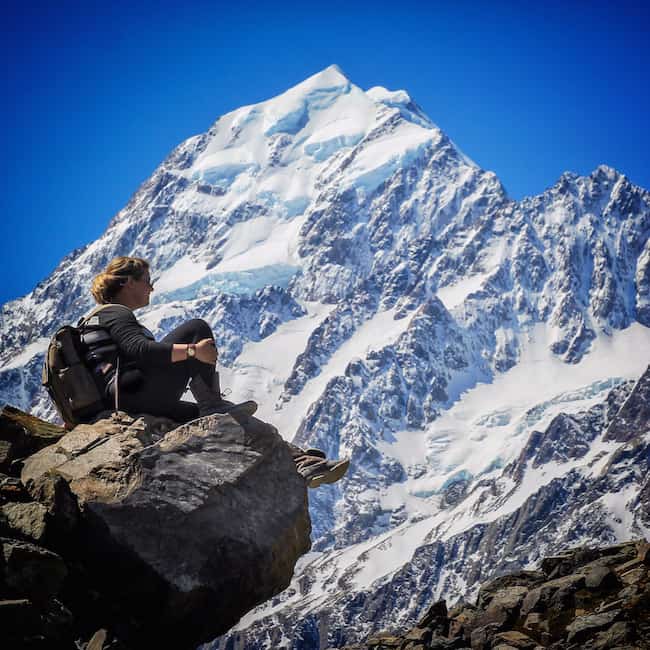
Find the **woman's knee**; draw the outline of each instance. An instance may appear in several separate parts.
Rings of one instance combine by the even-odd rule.
[[[201,319],[191,319],[187,324],[192,330],[196,332],[199,340],[207,338],[214,338],[214,335],[210,326],[205,320]]]
[[[161,342],[168,343],[177,343],[181,344],[188,343],[196,343],[203,339],[210,338],[215,339],[212,330],[208,323],[202,319],[192,319],[182,323],[163,338]]]

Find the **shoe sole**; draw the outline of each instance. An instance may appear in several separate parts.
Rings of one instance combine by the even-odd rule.
[[[316,475],[310,478],[308,484],[308,488],[316,488],[324,484],[330,484],[336,482],[344,476],[349,467],[350,461],[346,459],[341,461],[327,471]]]
[[[318,457],[316,458],[326,459],[326,453],[322,450],[314,448],[309,448],[304,451],[304,454],[307,456]]]

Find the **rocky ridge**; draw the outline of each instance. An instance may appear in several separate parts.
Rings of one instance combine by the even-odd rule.
[[[192,648],[228,630],[247,611],[285,588],[292,577],[296,560],[310,548],[310,529],[305,482],[297,473],[289,449],[273,428],[254,418],[239,423],[229,416],[213,415],[179,426],[169,420],[147,416],[135,418],[117,412],[65,433],[33,417],[6,407],[0,418],[0,436],[9,450],[0,466],[0,506],[0,636],[15,648]]]
[[[415,627],[403,633],[381,632],[374,634],[363,643],[343,646],[341,650],[527,650],[549,648],[555,650],[647,650],[650,646],[650,544],[646,541],[637,541],[601,548],[577,547],[544,559],[537,569],[505,574],[481,586],[476,603],[461,603],[448,610],[444,599],[431,605]]]

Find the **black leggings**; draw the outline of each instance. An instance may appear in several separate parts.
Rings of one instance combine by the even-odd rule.
[[[134,390],[120,387],[119,398],[119,409],[131,414],[147,413],[170,418],[178,422],[185,422],[200,416],[196,403],[181,401],[181,397],[185,391],[190,378],[197,374],[201,375],[209,387],[212,383],[215,373],[214,365],[191,359],[172,363],[168,367],[148,368],[140,367],[144,375],[143,383]],[[195,343],[206,338],[214,338],[211,328],[206,322],[200,319],[192,319],[179,326],[161,340],[165,343]]]

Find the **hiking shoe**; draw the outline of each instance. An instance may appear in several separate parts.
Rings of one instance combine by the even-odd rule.
[[[305,479],[309,488],[316,488],[323,484],[330,484],[336,482],[344,476],[349,466],[349,459],[327,461],[329,460],[317,458],[312,456],[311,459],[302,460],[297,466],[298,473]]]
[[[222,411],[216,411],[219,412],[226,413],[232,416],[236,419],[238,417],[251,417],[257,410],[258,406],[256,402],[251,400],[249,400],[239,404],[235,404],[224,401],[224,403],[229,405]]]
[[[238,404],[223,399],[222,395],[218,390],[218,374],[213,379],[213,383],[217,388],[209,387],[201,375],[197,374],[192,379],[189,385],[190,390],[196,400],[200,418],[201,417],[213,414],[229,414],[240,417],[250,417],[257,409],[257,403],[251,400]]]

